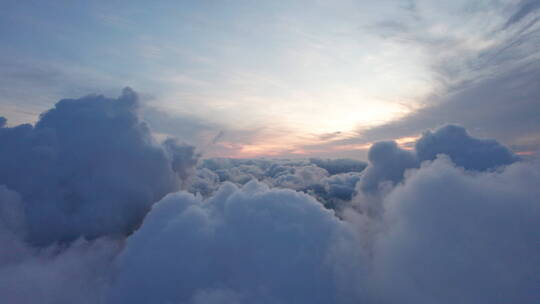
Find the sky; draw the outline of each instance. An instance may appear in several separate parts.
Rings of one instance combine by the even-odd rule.
[[[0,299],[5,303],[39,304],[253,304],[379,304],[416,303],[421,304],[538,303],[540,275],[540,53],[540,0],[440,1],[242,1],[0,1],[0,281]]]
[[[531,155],[540,149],[540,53],[540,0],[443,1],[247,1],[21,1],[1,0],[0,25],[0,114],[8,119],[8,126],[36,122],[40,114],[53,106],[58,100],[96,94],[117,97],[125,86],[138,92],[142,105],[139,113],[159,137],[173,136],[198,148],[205,157],[347,157],[365,159],[372,142],[395,139],[404,148],[409,148],[425,129],[432,130],[449,123],[465,126],[473,136],[498,139],[517,154]]]

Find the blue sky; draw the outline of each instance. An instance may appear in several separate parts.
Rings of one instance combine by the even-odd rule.
[[[363,158],[371,142],[395,138],[405,146],[419,136],[422,130],[450,123],[464,124],[475,136],[496,138],[520,153],[531,153],[540,147],[539,33],[539,1],[344,1],[25,1],[3,1],[0,13],[0,115],[7,117],[10,125],[35,121],[40,113],[50,108],[59,99],[94,94],[117,96],[123,87],[130,86],[140,94],[142,103],[141,113],[155,132],[164,136],[173,135],[198,146],[206,155],[242,157],[265,156],[302,157],[315,155],[332,157],[343,156]]]

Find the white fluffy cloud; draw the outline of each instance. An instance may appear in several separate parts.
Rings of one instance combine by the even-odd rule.
[[[442,156],[409,172],[401,183],[390,189],[381,200],[383,207],[380,215],[375,217],[349,209],[342,221],[308,195],[290,190],[270,189],[267,185],[253,181],[240,188],[227,182],[211,198],[203,199],[184,192],[169,195],[154,207],[141,228],[128,239],[127,246],[118,260],[116,281],[109,295],[110,303],[253,303],[488,303],[504,303],[518,300],[522,303],[534,303],[539,278],[540,252],[536,242],[536,232],[540,230],[540,164],[519,162],[496,171],[481,172],[465,170],[455,166],[448,157]]]
[[[7,260],[4,254],[0,255],[0,294],[4,303],[32,304],[36,303],[51,304],[69,304],[73,303],[90,304],[104,304],[106,291],[110,286],[113,274],[111,270],[113,261],[121,248],[119,241],[103,239],[90,242],[80,240],[68,246],[55,245],[41,250],[29,247],[20,240],[13,238],[7,243],[2,237],[4,232],[0,230],[0,240],[3,252],[6,248],[17,257],[11,257]]]
[[[412,173],[403,184],[394,189],[384,200],[385,212],[384,218],[386,229],[379,237],[373,254],[375,274],[373,279],[377,282],[379,294],[385,303],[536,303],[538,299],[538,289],[540,262],[540,248],[538,244],[538,232],[540,228],[540,163],[516,163],[499,172],[479,173],[468,172],[454,166],[446,157],[442,157]]]
[[[218,303],[232,302],[245,303],[354,303],[362,287],[357,276],[363,273],[363,261],[359,248],[361,243],[349,224],[337,219],[332,212],[324,208],[310,196],[289,190],[271,190],[266,185],[256,182],[252,182],[239,189],[231,184],[224,184],[214,197],[204,201],[186,193],[171,194],[153,207],[140,230],[128,239],[126,248],[119,259],[119,273],[110,299],[115,303],[201,303],[202,299]]]

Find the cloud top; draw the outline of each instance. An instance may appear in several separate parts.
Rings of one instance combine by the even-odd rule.
[[[28,241],[37,244],[48,244],[58,241],[68,241],[80,237],[94,238],[105,235],[125,235],[131,233],[140,223],[152,204],[168,193],[179,188],[179,179],[186,177],[181,173],[194,164],[192,149],[171,144],[165,149],[155,141],[148,127],[137,115],[138,102],[136,92],[126,87],[120,97],[115,99],[92,95],[77,99],[65,99],[58,102],[54,108],[42,114],[35,126],[21,125],[10,128],[0,127],[0,183],[19,194],[24,202],[25,213],[28,221]]]

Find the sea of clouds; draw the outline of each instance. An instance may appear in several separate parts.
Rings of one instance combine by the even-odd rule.
[[[4,303],[149,303],[162,304],[309,303],[538,303],[540,293],[540,162],[534,157],[525,161],[496,141],[473,138],[462,126],[448,125],[424,133],[412,150],[405,150],[392,141],[373,143],[366,162],[348,159],[202,159],[194,147],[171,138],[158,142],[148,125],[138,117],[138,96],[127,88],[117,100],[96,95],[59,101],[52,109],[42,114],[37,123],[8,127],[5,119],[0,117],[0,297]]]

